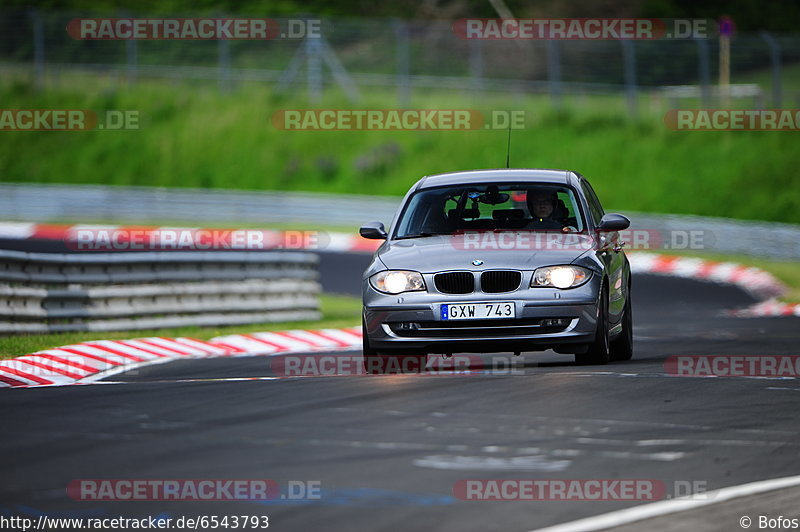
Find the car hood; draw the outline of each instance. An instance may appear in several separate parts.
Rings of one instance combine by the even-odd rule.
[[[388,269],[405,269],[429,273],[447,270],[480,270],[500,268],[531,270],[543,266],[572,263],[591,249],[593,240],[586,235],[572,234],[567,235],[549,234],[530,235],[513,233],[496,233],[489,232],[476,235],[446,235],[387,241],[377,255]],[[474,265],[473,261],[483,261]]]

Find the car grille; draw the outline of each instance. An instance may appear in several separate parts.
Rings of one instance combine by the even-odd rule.
[[[451,294],[466,294],[474,292],[474,275],[470,272],[447,272],[434,275],[434,282],[437,290],[442,293]]]
[[[481,274],[481,287],[483,292],[488,293],[495,293],[510,292],[515,290],[519,287],[521,280],[521,274],[519,271],[507,270],[499,271],[487,271]]]

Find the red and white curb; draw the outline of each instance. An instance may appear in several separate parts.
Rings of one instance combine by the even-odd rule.
[[[775,299],[788,291],[787,287],[768,272],[758,268],[727,262],[716,262],[696,258],[672,256],[639,252],[632,252],[628,254],[633,272],[673,276],[736,286],[763,301],[746,308],[727,311],[725,315],[742,318],[800,316],[800,304],[784,303],[780,302]]]
[[[0,361],[0,387],[30,387],[89,383],[122,372],[145,366],[182,359],[245,356],[349,350],[361,348],[361,326],[350,328],[310,330],[296,330],[229,335],[206,341],[183,337],[176,338],[152,337],[127,340],[97,340],[40,351],[12,359]]]
[[[780,302],[774,299],[769,300],[759,303],[747,308],[730,311],[730,315],[737,317],[747,318],[754,317],[776,317],[795,316],[800,317],[800,304],[792,303],[786,303]]]
[[[764,299],[778,297],[786,292],[787,288],[771,274],[758,268],[727,262],[715,262],[697,258],[673,256],[641,252],[631,252],[627,254],[631,265],[632,272],[672,276],[691,279],[708,281],[730,285],[735,285],[760,299]]]
[[[21,222],[0,222],[0,238],[24,240],[52,240],[64,242],[67,246],[76,250],[111,251],[135,249],[140,250],[160,250],[189,249],[196,250],[219,249],[254,250],[275,249],[367,253],[372,253],[380,246],[380,241],[364,239],[354,234],[322,231],[302,231],[263,229],[201,228],[196,227],[100,225],[86,224],[45,224]]]
[[[237,349],[249,355],[264,355],[309,352],[325,352],[341,350],[362,349],[362,337],[361,326],[349,328],[310,330],[294,330],[282,332],[263,332],[248,334],[236,334],[217,337],[210,341],[216,344],[228,346],[233,349]]]

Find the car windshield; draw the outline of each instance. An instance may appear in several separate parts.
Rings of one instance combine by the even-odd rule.
[[[545,231],[580,232],[584,230],[584,224],[574,191],[568,187],[539,183],[487,183],[441,187],[422,190],[412,196],[398,221],[396,238],[411,238],[471,231],[497,230],[502,231]]]

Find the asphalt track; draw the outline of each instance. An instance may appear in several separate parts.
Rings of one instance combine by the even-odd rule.
[[[800,402],[800,384],[792,379],[674,377],[666,374],[663,361],[670,355],[797,355],[800,332],[793,318],[740,319],[720,316],[722,310],[750,304],[752,299],[738,289],[682,279],[639,275],[634,276],[635,358],[603,367],[576,367],[569,356],[546,353],[525,353],[516,374],[348,376],[272,379],[269,357],[178,361],[111,377],[106,385],[0,390],[0,456],[4,456],[0,515],[89,517],[269,515],[270,530],[435,530],[448,531],[481,530],[525,531],[642,504],[638,501],[463,501],[454,496],[453,486],[462,479],[651,479],[663,483],[671,495],[676,482],[712,489],[800,473],[797,407]],[[66,496],[65,488],[72,479],[273,479],[283,486],[290,480],[320,481],[320,499],[255,502],[113,502],[75,501]],[[321,269],[324,289],[351,293],[358,290],[360,274],[367,260],[365,256],[322,254]],[[720,531],[740,529],[738,521],[717,517]]]

